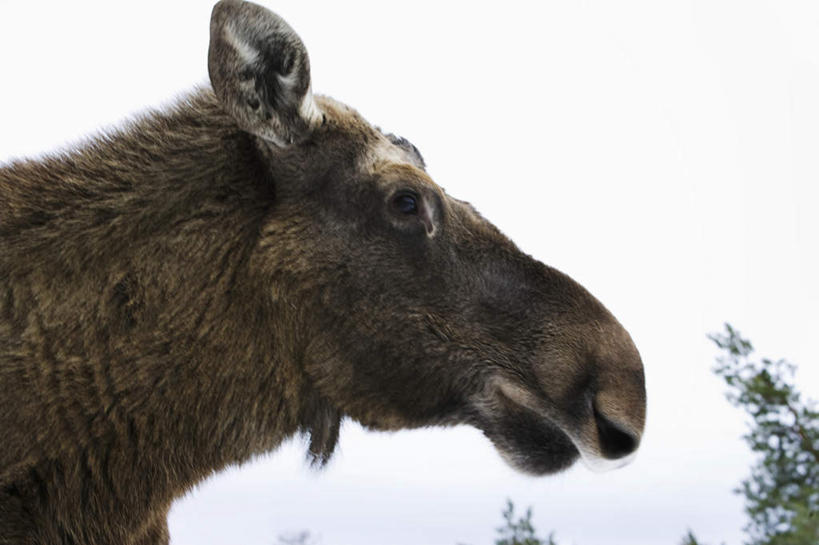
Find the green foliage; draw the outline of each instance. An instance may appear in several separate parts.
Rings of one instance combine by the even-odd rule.
[[[752,467],[750,475],[736,491],[746,498],[745,508],[751,522],[745,527],[748,536],[747,545],[819,545],[819,414],[814,403],[803,397],[793,384],[795,366],[783,360],[752,359],[753,345],[726,323],[725,333],[708,336],[725,353],[717,359],[715,372],[724,379],[728,387],[727,398],[734,405],[745,410],[751,418],[749,431],[744,437],[749,447],[760,456]]]
[[[698,540],[692,530],[689,529],[683,539],[680,543],[680,545],[706,545],[706,544]],[[725,545],[724,543],[721,545]]]
[[[680,545],[705,545],[698,541],[693,532],[689,529],[683,539],[680,543]]]
[[[515,520],[514,506],[512,500],[507,500],[507,505],[502,514],[505,524],[497,529],[499,536],[495,541],[495,545],[557,545],[553,537],[551,533],[545,541],[537,536],[535,530],[531,522],[532,510],[530,506],[527,510],[525,516]]]
[[[278,538],[278,545],[318,545],[319,542],[317,538],[313,537],[309,531],[303,531],[289,535],[280,535]]]

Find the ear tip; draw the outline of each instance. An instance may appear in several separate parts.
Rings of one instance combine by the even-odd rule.
[[[271,10],[256,3],[243,0],[220,0],[212,7],[211,18],[211,40],[228,25],[236,29],[256,27],[256,32],[266,33],[274,32],[289,36],[295,42],[304,48],[298,35],[285,19]]]
[[[241,0],[220,0],[214,4],[211,13],[211,24],[221,26],[228,20],[236,17],[243,12],[254,9],[259,10],[265,9],[255,4]]]
[[[271,17],[278,21],[284,21],[281,17],[264,6],[244,0],[220,0],[214,4],[212,11],[212,17],[217,16],[231,15],[235,15],[241,12],[243,15],[260,17],[258,16]]]
[[[231,7],[237,7],[246,4],[251,5],[255,5],[250,2],[246,2],[243,0],[220,0],[215,3],[213,10],[222,10],[227,9]]]
[[[228,22],[234,15],[240,6],[242,0],[219,0],[213,7],[211,12],[210,23],[211,41],[213,41],[214,37],[221,32]]]
[[[220,0],[215,3],[212,9],[211,15],[211,19],[221,18],[221,16],[232,8],[236,9],[235,8],[242,4],[242,0]]]

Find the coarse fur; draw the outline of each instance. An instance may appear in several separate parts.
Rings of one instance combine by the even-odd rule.
[[[224,0],[213,9],[209,62],[212,86],[194,91],[168,111],[148,113],[119,130],[65,153],[0,167],[0,520],[1,544],[167,544],[166,515],[172,501],[213,472],[271,450],[297,432],[309,434],[311,455],[319,465],[331,456],[343,416],[380,431],[435,425],[471,424],[482,430],[511,465],[536,475],[568,468],[580,455],[591,464],[623,463],[637,448],[646,416],[642,362],[628,334],[598,301],[569,277],[527,256],[468,204],[449,196],[429,178],[419,151],[405,139],[381,132],[347,106],[311,92],[308,55],[297,35],[279,17],[252,3]]]

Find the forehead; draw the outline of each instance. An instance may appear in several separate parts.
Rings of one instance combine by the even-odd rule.
[[[418,170],[420,176],[426,179],[426,166],[420,151],[405,138],[382,130],[366,121],[358,112],[346,105],[328,97],[317,96],[316,101],[331,126],[337,145],[346,149],[346,155],[354,157],[356,169],[363,173],[372,174],[391,170],[393,168]]]
[[[391,133],[385,133],[381,131],[392,145],[402,150],[415,166],[425,170],[426,166],[425,162],[421,154],[415,145],[414,145],[405,138]]]
[[[477,232],[484,232],[496,238],[501,234],[476,211],[474,207],[467,202],[452,198],[427,175],[425,163],[418,149],[406,139],[383,131],[367,122],[358,112],[346,105],[326,96],[316,96],[316,102],[324,114],[329,138],[319,145],[328,145],[340,151],[355,171],[359,174],[387,185],[408,184],[417,188],[425,188],[438,195],[441,203],[445,203],[453,222],[468,226]],[[337,158],[339,154],[331,153]]]

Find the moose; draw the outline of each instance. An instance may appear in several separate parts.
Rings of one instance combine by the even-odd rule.
[[[261,6],[236,0],[221,0],[212,11],[208,60],[210,85],[191,92],[170,108],[149,113],[117,130],[66,151],[34,160],[13,160],[0,171],[0,544],[168,544],[167,514],[172,501],[213,472],[271,450],[296,433],[308,437],[308,454],[319,467],[333,455],[342,418],[352,418],[373,431],[468,424],[481,430],[512,467],[535,476],[555,473],[582,459],[593,467],[619,466],[633,458],[646,421],[642,360],[628,333],[597,299],[566,275],[526,255],[469,204],[450,196],[430,178],[419,150],[407,140],[380,130],[346,105],[312,92],[309,58],[301,40],[286,22]]]

